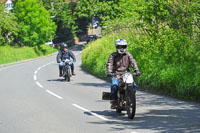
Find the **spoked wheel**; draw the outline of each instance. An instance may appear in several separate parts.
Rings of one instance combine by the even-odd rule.
[[[122,101],[125,101],[121,99],[123,99],[123,95],[118,92],[119,97],[118,95],[119,98],[118,98],[116,111],[117,113],[121,113],[123,110],[123,105]]]
[[[127,89],[126,92],[126,106],[127,114],[130,119],[133,119],[135,117],[136,105],[136,97],[135,92],[134,92],[132,87],[131,87]]]

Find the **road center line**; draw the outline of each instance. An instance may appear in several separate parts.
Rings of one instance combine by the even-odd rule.
[[[84,111],[86,111],[86,112],[91,114],[103,120],[108,121],[110,121],[108,119],[95,113],[91,112],[91,111],[80,106],[76,104],[71,104],[74,106]]]
[[[49,90],[46,90],[46,92],[60,99],[62,99],[64,98],[54,93]]]
[[[34,76],[34,80],[37,80],[37,78],[35,74]]]
[[[39,71],[41,68],[42,67],[38,67],[37,71]]]
[[[38,71],[37,70],[33,73],[36,75]]]
[[[38,82],[35,83],[40,87],[43,88],[43,86]]]

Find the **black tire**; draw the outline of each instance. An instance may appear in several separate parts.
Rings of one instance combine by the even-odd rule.
[[[66,72],[63,68],[63,72],[64,80],[67,80],[66,73]]]
[[[136,107],[136,96],[134,90],[133,92],[133,87],[128,87],[126,91],[126,106],[127,114],[130,119],[133,119],[135,117]]]
[[[70,82],[70,76],[71,78],[70,73],[70,68],[69,70],[68,68],[67,73],[68,82]]]
[[[66,69],[65,80],[69,82],[70,82],[70,76],[69,69]]]

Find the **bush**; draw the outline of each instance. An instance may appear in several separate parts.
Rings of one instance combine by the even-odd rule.
[[[139,84],[145,87],[151,87],[154,91],[161,92],[165,94],[177,97],[190,99],[197,100],[200,94],[200,80],[199,76],[200,72],[200,53],[197,47],[199,42],[195,42],[185,35],[180,32],[172,30],[165,29],[163,33],[159,33],[159,38],[156,40],[148,38],[148,36],[140,36],[142,35],[134,36],[133,37],[132,32],[124,31],[120,34],[110,35],[91,43],[84,49],[82,57],[82,64],[85,69],[89,71],[93,74],[98,76],[102,78],[106,78],[106,65],[108,58],[111,53],[115,51],[115,47],[114,43],[117,38],[125,38],[128,42],[128,50],[133,56],[135,58],[142,75],[137,81]]]

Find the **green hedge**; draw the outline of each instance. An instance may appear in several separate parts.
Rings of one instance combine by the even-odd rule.
[[[182,98],[199,101],[200,99],[200,50],[199,42],[192,41],[191,38],[177,31],[176,32],[170,29],[165,28],[163,32],[158,34],[157,39],[153,39],[148,37],[149,36],[133,34],[133,32],[129,32],[125,31],[118,34],[114,34],[110,35],[91,43],[83,50],[82,59],[82,67],[93,74],[102,78],[106,78],[106,63],[110,54],[115,50],[115,40],[119,38],[125,38],[128,42],[128,50],[133,56],[136,60],[142,75],[137,81],[144,88],[149,89],[156,92],[168,95],[175,97]]]
[[[25,47],[9,46],[0,46],[0,64],[4,64],[18,61],[28,59],[37,57],[45,55],[50,54],[57,51],[57,49],[53,49],[49,46],[47,45],[41,45],[41,47],[40,48],[36,47],[29,47],[23,46]]]

